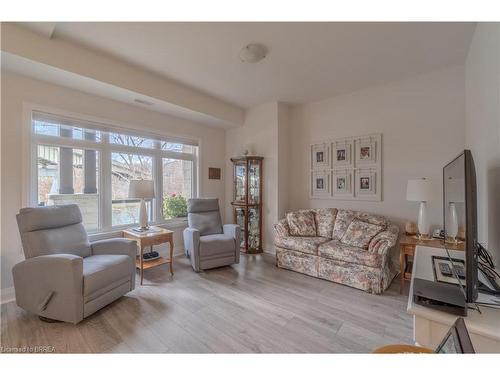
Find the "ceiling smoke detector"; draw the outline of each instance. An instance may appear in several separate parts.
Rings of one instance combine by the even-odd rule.
[[[239,56],[242,62],[251,63],[256,63],[260,61],[265,58],[267,54],[267,50],[265,46],[260,44],[248,44],[241,49]]]

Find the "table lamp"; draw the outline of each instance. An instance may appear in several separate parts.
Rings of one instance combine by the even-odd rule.
[[[427,203],[432,197],[432,187],[430,181],[424,178],[419,179],[412,179],[408,181],[407,190],[407,201],[413,201],[420,202],[420,205],[418,219],[418,230],[420,239],[426,239],[430,238],[429,234],[430,230],[430,225],[428,221],[427,214]]]
[[[146,207],[145,199],[152,199],[155,197],[154,186],[154,182],[151,180],[131,180],[129,186],[129,190],[128,197],[134,199],[141,199],[141,202],[139,214],[139,226],[141,231],[146,231],[149,229],[148,222],[148,217]]]

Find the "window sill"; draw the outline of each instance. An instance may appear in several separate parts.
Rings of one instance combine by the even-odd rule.
[[[120,237],[123,230],[139,226],[136,222],[136,224],[125,226],[118,228],[113,229],[109,231],[95,232],[88,235],[90,242],[101,240]],[[176,218],[172,219],[159,223],[150,223],[150,225],[160,227],[171,230],[182,229],[188,226],[187,218]]]

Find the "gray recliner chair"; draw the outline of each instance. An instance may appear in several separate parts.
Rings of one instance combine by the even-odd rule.
[[[24,208],[16,215],[26,260],[14,266],[13,273],[16,301],[18,306],[41,317],[66,322],[77,323],[118,298],[135,288],[135,259],[137,246],[134,241],[120,238],[90,242],[83,226],[81,212],[76,204],[56,206]]]
[[[240,229],[238,225],[232,224],[222,225],[219,207],[218,199],[214,198],[198,198],[188,200],[188,221],[189,227],[184,230],[183,235],[186,255],[190,258],[193,269],[197,272],[207,269],[239,263],[240,255]]]

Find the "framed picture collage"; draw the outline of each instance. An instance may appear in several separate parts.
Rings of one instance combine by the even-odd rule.
[[[324,142],[311,144],[310,157],[311,178],[310,187],[311,198],[382,201],[381,189],[382,185],[381,176],[381,156],[382,138],[381,134],[372,134],[370,135],[329,140]]]

